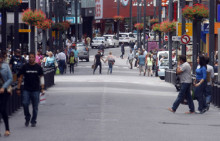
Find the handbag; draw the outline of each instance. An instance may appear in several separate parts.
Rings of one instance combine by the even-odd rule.
[[[45,104],[46,102],[46,98],[45,94],[41,93],[40,94],[40,104]]]
[[[59,75],[60,73],[60,71],[58,67],[56,70],[56,75]]]
[[[94,63],[91,67],[93,70],[95,68],[95,64]]]

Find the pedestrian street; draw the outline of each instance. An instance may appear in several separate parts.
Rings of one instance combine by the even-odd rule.
[[[189,110],[187,105],[181,105],[174,115],[166,109],[171,106],[178,93],[172,84],[167,83],[157,77],[139,76],[137,67],[130,71],[126,64],[126,59],[121,59],[116,57],[115,67],[112,75],[107,75],[107,67],[103,67],[102,75],[98,74],[98,70],[94,76],[91,68],[87,67],[92,65],[92,61],[88,62],[80,62],[75,69],[75,73],[70,75],[67,70],[67,74],[55,76],[55,85],[46,91],[46,103],[39,106],[38,118],[36,127],[25,127],[24,122],[23,110],[21,109],[14,113],[10,118],[11,135],[8,137],[1,137],[0,141],[90,141],[149,141],[153,140],[158,141],[199,141],[219,141],[220,122],[219,118],[220,112],[218,108],[211,106],[209,111],[203,114],[194,114],[188,115],[183,113]],[[194,101],[196,109],[198,106],[197,101]],[[4,131],[2,123],[0,131]],[[91,54],[91,60],[93,59]]]

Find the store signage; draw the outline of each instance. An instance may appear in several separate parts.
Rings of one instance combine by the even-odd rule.
[[[168,41],[168,37],[167,34],[164,38],[165,41]]]
[[[26,33],[27,32],[31,32],[31,29],[19,29],[19,32]]]
[[[124,6],[127,6],[129,1],[130,0],[121,0],[121,4]]]
[[[96,8],[95,13],[95,19],[102,19],[103,17],[103,0],[95,0],[95,10]]]

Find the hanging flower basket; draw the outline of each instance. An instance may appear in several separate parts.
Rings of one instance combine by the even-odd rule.
[[[57,31],[65,31],[65,27],[64,27],[63,23],[53,23],[52,26],[52,30]]]
[[[138,30],[143,30],[144,26],[144,24],[142,23],[137,23],[133,26]]]
[[[183,17],[189,20],[202,20],[204,18],[208,18],[209,16],[209,12],[208,8],[207,8],[202,4],[196,4],[192,6],[187,6],[183,9],[182,10]]]
[[[115,21],[123,21],[124,19],[124,17],[122,16],[115,16],[113,17]]]
[[[29,25],[33,26],[37,26],[37,24],[43,22],[46,18],[45,12],[44,14],[41,10],[37,10],[33,11],[30,9],[28,9],[24,11],[22,15],[22,21]]]
[[[150,22],[151,25],[154,25],[155,23],[159,23],[159,20],[157,19],[151,19]]]
[[[175,32],[176,30],[176,22],[175,21],[169,22],[171,21],[165,21],[161,23],[160,26],[160,31],[165,33],[170,32]]]
[[[42,22],[38,22],[37,24],[37,28],[44,30],[50,29],[52,25],[52,21],[49,19],[47,19]]]
[[[12,7],[19,6],[21,4],[20,1],[21,0],[0,0],[0,9],[4,8],[9,9],[14,8]]]
[[[153,25],[152,28],[154,32],[160,32],[161,30],[160,29],[160,25],[161,24],[157,23]]]
[[[62,23],[64,27],[64,30],[68,30],[70,27],[70,22],[69,21],[66,21],[62,22]]]

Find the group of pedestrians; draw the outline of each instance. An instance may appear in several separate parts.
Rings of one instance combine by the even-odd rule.
[[[191,69],[190,64],[186,61],[186,57],[185,55],[181,55],[180,57],[179,55],[179,64],[176,71],[179,76],[180,76],[180,80],[181,86],[180,91],[177,97],[177,98],[173,104],[172,108],[168,108],[168,110],[174,113],[177,109],[180,104],[180,102],[181,104],[185,98],[186,100],[190,110],[185,114],[190,114],[195,113],[195,109],[194,105],[193,100],[194,99],[198,101],[198,113],[202,114],[209,110],[210,103],[211,101],[212,91],[212,87],[214,76],[214,71],[213,67],[208,64],[209,62],[209,57],[203,56],[205,55],[200,55],[197,59],[198,66],[196,70],[196,78],[193,82],[194,90],[193,88],[194,95],[192,98],[191,91],[191,86],[192,82]]]
[[[11,84],[14,78],[14,80],[18,80],[17,88],[16,93],[17,91],[17,94],[22,96],[22,103],[24,111],[25,119],[25,126],[29,126],[30,122],[32,127],[35,127],[37,122],[37,118],[38,108],[40,93],[44,93],[44,85],[43,70],[41,66],[37,63],[35,62],[36,58],[35,53],[30,53],[29,56],[28,63],[21,55],[21,54],[20,50],[16,50],[16,52],[14,56],[13,55],[8,64],[7,59],[7,55],[4,54],[6,53],[1,52],[0,55],[0,113],[2,116],[5,126],[5,131],[4,136],[8,136],[11,134],[9,125],[9,121],[6,109],[7,109],[8,101],[12,93]],[[30,103],[32,103],[33,111],[32,116],[29,111],[29,107]],[[22,82],[24,82],[24,86],[23,90],[21,94],[21,86]]]

